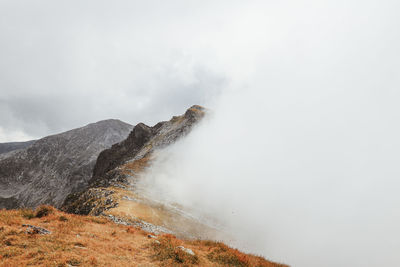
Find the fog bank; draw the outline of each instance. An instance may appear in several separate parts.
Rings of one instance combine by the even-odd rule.
[[[400,203],[399,191],[399,130],[394,117],[398,114],[389,106],[374,107],[375,99],[371,98],[364,103],[357,102],[357,97],[346,94],[330,100],[326,103],[311,104],[306,101],[308,97],[297,98],[297,105],[285,97],[279,97],[266,101],[240,95],[234,96],[220,106],[211,118],[203,123],[187,138],[168,149],[159,152],[157,159],[144,178],[154,197],[182,204],[196,210],[199,215],[212,215],[224,225],[223,229],[236,238],[231,244],[254,253],[259,253],[269,258],[296,266],[370,266],[395,265],[400,259],[398,252],[400,245],[400,216],[397,210]]]
[[[283,11],[274,16],[275,22],[280,25],[280,31],[269,36],[268,47],[254,59],[257,67],[247,75],[244,83],[234,83],[222,93],[221,97],[212,107],[212,114],[186,138],[170,148],[160,152],[156,161],[144,178],[150,191],[157,197],[186,205],[197,210],[201,214],[211,214],[223,224],[225,230],[235,237],[230,244],[254,253],[259,253],[270,259],[296,266],[396,266],[400,261],[400,249],[399,178],[400,143],[399,110],[399,33],[395,29],[400,23],[391,11],[399,7],[395,2],[352,1],[306,6],[293,4],[297,9]],[[277,5],[275,11],[285,7]],[[311,10],[317,12],[307,17]]]

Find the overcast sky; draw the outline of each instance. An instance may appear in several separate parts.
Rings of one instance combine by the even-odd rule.
[[[233,53],[235,43],[236,25],[240,23],[240,7],[232,3],[227,6],[223,3],[217,4],[204,1],[19,1],[0,0],[0,142],[5,141],[35,138],[66,130],[103,119],[116,118],[135,124],[141,121],[152,124],[183,112],[192,104],[204,104],[216,97],[229,80],[221,58]]]
[[[398,266],[400,241],[399,191],[400,133],[400,1],[374,0],[211,1],[30,1],[0,0],[0,141],[23,140],[45,136],[104,119],[115,118],[134,124],[140,121],[151,124],[183,112],[194,103],[212,107],[213,116],[186,139],[162,154],[146,176],[156,194],[212,213],[227,225],[227,230],[237,238],[237,246],[295,266]]]
[[[140,121],[151,124],[183,112],[189,105],[200,104],[212,106],[222,96],[221,92],[254,84],[254,76],[271,77],[281,76],[284,80],[297,78],[287,76],[287,72],[304,78],[327,76],[329,71],[336,71],[320,87],[325,87],[346,82],[340,73],[349,72],[361,79],[372,79],[366,72],[374,76],[381,75],[378,83],[391,83],[398,80],[398,56],[395,50],[399,43],[397,11],[399,6],[395,1],[215,1],[89,1],[22,1],[0,0],[0,141],[20,140],[41,137],[104,119],[115,118],[134,124]],[[370,72],[371,64],[380,64]]]

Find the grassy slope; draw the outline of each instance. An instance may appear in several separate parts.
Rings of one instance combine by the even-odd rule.
[[[82,216],[67,214],[47,206],[41,206],[36,211],[26,210],[0,210],[0,266],[134,266],[285,266],[267,261],[263,258],[242,253],[221,243],[210,241],[195,241],[181,240],[171,235],[166,235],[149,238],[148,233],[136,228],[129,226],[118,225],[103,218],[90,216]],[[22,224],[29,224],[45,228],[53,232],[48,235],[28,234]],[[196,254],[193,256],[178,248],[179,245],[192,250]],[[43,215],[39,219],[38,215]]]

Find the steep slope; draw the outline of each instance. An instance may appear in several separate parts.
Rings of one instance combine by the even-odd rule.
[[[110,171],[128,161],[138,160],[149,156],[154,150],[163,148],[173,143],[178,139],[189,133],[193,126],[202,119],[205,113],[205,109],[201,106],[195,105],[190,108],[181,116],[175,116],[169,121],[161,122],[152,127],[150,127],[142,123],[136,125],[126,140],[100,153],[94,169],[92,182],[103,179],[102,178]]]
[[[16,142],[0,143],[0,154],[3,154],[8,152],[25,148],[31,145],[36,141],[34,140],[30,140],[32,141],[20,142]]]
[[[0,208],[34,207],[40,204],[49,204],[59,207],[63,202],[66,196],[72,192],[76,192],[85,189],[92,174],[93,168],[97,157],[101,151],[126,138],[133,127],[119,120],[105,120],[59,134],[46,137],[39,140],[27,148],[10,152],[0,156]]]
[[[153,232],[173,233],[179,237],[192,238],[217,238],[219,234],[217,230],[198,219],[193,217],[178,206],[170,206],[155,201],[147,196],[137,185],[142,171],[151,165],[152,158],[156,156],[157,150],[166,147],[187,134],[205,115],[205,109],[199,106],[192,106],[181,116],[175,116],[169,121],[161,122],[152,127],[147,126],[141,123],[135,126],[127,139],[100,153],[93,172],[93,177],[87,190],[69,195],[63,205],[62,209],[70,213],[106,216],[117,222],[132,225],[139,226],[143,229]]]

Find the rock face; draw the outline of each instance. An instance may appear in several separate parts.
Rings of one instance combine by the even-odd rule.
[[[27,147],[0,155],[0,208],[36,207],[40,204],[48,204],[57,207],[61,206],[68,194],[80,191],[86,188],[91,177],[96,160],[100,152],[125,139],[132,129],[131,125],[118,120],[105,120],[59,134],[46,137],[36,141]]]
[[[204,115],[204,108],[200,106],[196,105],[190,108],[181,116],[175,116],[169,121],[160,122],[154,126],[150,127],[142,123],[137,124],[129,135],[127,139],[101,152],[96,162],[93,173],[92,184],[98,182],[103,179],[107,178],[107,173],[129,161],[139,160],[146,157],[153,151],[167,146],[188,133],[191,129]]]
[[[34,140],[30,140],[32,141],[20,142],[14,142],[4,143],[0,143],[0,154],[6,153],[12,151],[22,149],[27,147],[31,145],[36,141]]]
[[[145,168],[154,150],[163,148],[189,133],[193,126],[202,119],[206,111],[203,107],[195,105],[190,108],[181,116],[175,116],[169,121],[161,122],[152,127],[140,123],[134,127],[127,139],[101,152],[98,158],[93,171],[93,176],[89,183],[88,189],[84,191],[69,195],[63,205],[62,209],[70,213],[98,215],[109,209],[114,208],[118,205],[113,188],[128,188],[132,186],[132,179],[136,179],[136,174],[140,172]],[[134,190],[133,187],[128,190]]]

